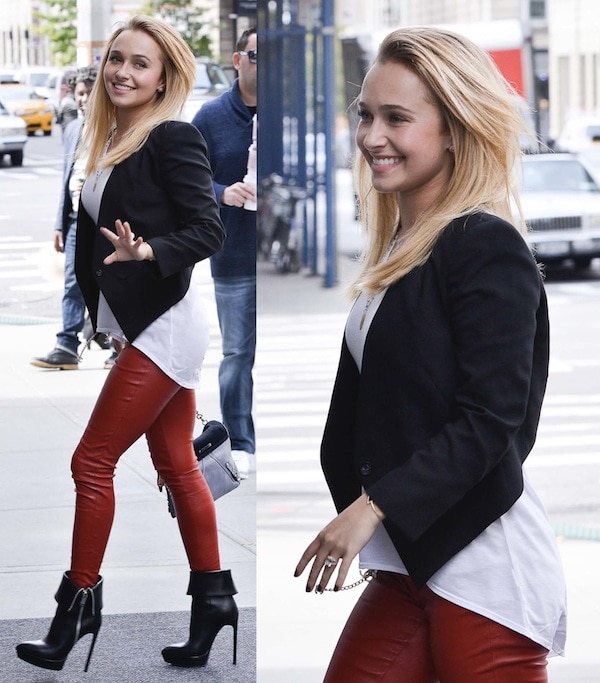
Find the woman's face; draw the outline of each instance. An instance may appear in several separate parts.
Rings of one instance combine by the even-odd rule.
[[[74,98],[78,108],[84,113],[85,109],[91,89],[90,85],[84,81],[80,81],[75,84],[74,90]]]
[[[125,30],[113,41],[103,73],[104,84],[110,99],[117,109],[127,110],[130,114],[140,115],[153,106],[160,88],[164,87],[164,72],[161,50],[153,38],[143,31],[137,30]]]
[[[451,137],[444,124],[441,113],[425,85],[414,72],[402,64],[388,62],[375,64],[369,71],[364,80],[358,106],[359,120],[356,136],[357,145],[370,166],[373,185],[378,192],[398,192],[403,202],[408,198],[415,198],[423,209],[428,207],[447,187],[453,167],[453,156],[450,151]]]

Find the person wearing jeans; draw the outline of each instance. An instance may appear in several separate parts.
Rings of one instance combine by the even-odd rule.
[[[64,288],[62,302],[62,329],[57,333],[55,348],[45,356],[34,357],[31,362],[33,366],[51,369],[73,370],[79,367],[79,335],[84,329],[86,306],[75,273],[75,253],[77,218],[77,211],[83,178],[81,161],[74,163],[75,154],[82,133],[85,110],[89,95],[97,77],[97,67],[92,65],[78,70],[74,76],[73,93],[79,115],[64,126],[63,139],[64,158],[62,191],[57,214],[54,238],[54,247],[57,252],[64,252]],[[112,367],[117,354],[114,352],[105,364],[106,368]],[[97,343],[103,348],[108,348],[109,344],[97,336]]]
[[[238,75],[230,89],[217,98],[203,105],[192,121],[206,139],[213,175],[213,183],[226,233],[225,247],[210,259],[221,334],[223,355],[219,373],[220,402],[223,421],[230,434],[233,453],[241,478],[247,478],[250,467],[250,456],[255,453],[255,436],[252,412],[253,380],[252,376],[256,341],[256,210],[244,208],[245,204],[256,201],[255,188],[246,181],[249,157],[249,150],[253,142],[253,118],[256,113],[256,90],[257,56],[256,29],[252,27],[243,32],[238,40],[232,62]]]
[[[232,447],[234,451],[253,453],[255,448],[254,427],[251,413],[253,390],[253,382],[252,373],[245,370],[253,367],[255,355],[256,339],[256,281],[254,277],[220,278],[213,278],[218,315],[222,338],[223,357],[219,369],[219,384],[221,388],[221,403],[223,415],[227,415],[227,425],[232,437]]]

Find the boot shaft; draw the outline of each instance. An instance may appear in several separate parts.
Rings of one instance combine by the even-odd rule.
[[[238,593],[233,581],[230,570],[222,570],[213,572],[191,571],[187,594],[196,597],[209,597],[232,596]]]

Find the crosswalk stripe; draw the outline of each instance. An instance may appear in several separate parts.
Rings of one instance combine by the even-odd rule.
[[[327,414],[347,314],[261,315],[259,307],[257,359],[255,369],[255,419],[257,430],[257,454],[259,490],[273,493],[293,491],[295,486],[325,484],[319,461],[320,441]],[[526,467],[534,469],[580,466],[600,464],[600,394],[579,394],[547,395],[542,412],[537,441],[532,453],[526,462]],[[600,296],[600,287],[577,287],[573,296]],[[573,368],[577,362],[589,364],[590,360],[561,360],[559,364],[568,364]],[[556,371],[558,359],[553,359],[552,373]]]

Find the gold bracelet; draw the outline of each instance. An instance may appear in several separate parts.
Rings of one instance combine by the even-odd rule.
[[[367,505],[369,505],[380,522],[383,521],[383,518],[377,510],[375,506],[375,504],[372,498],[368,494],[367,499]]]

